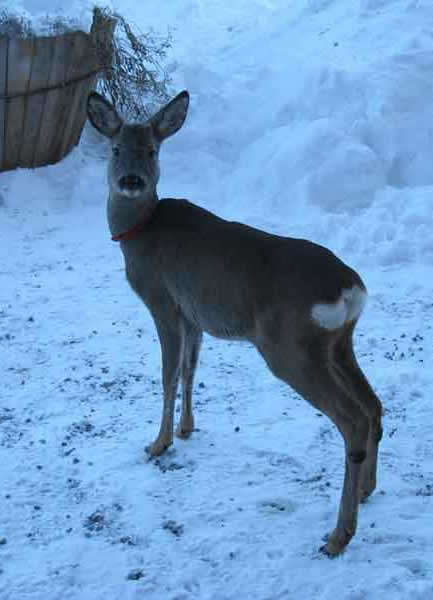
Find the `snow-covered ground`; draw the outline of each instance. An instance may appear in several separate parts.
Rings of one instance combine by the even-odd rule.
[[[0,174],[0,330],[1,354],[0,437],[0,600],[280,600],[419,600],[433,597],[433,408],[433,330],[433,10],[429,0],[173,0],[124,0],[112,4],[144,29],[173,30],[174,40],[170,62],[176,91],[187,88],[193,98],[187,124],[163,149],[160,193],[187,198],[226,217],[239,219],[274,232],[312,239],[331,248],[360,272],[370,291],[370,300],[356,332],[358,359],[384,404],[384,438],[381,446],[378,490],[360,510],[358,531],[344,555],[332,562],[317,552],[323,535],[333,528],[343,477],[343,442],[331,424],[267,371],[262,361],[250,346],[205,338],[195,389],[196,431],[188,442],[178,440],[164,458],[149,462],[142,449],[157,433],[161,409],[160,355],[152,320],[126,284],[119,247],[110,241],[105,218],[106,185],[103,149],[87,130],[80,146],[61,164],[32,172],[24,170]],[[20,5],[31,12],[62,7],[83,18],[83,2],[21,0]]]

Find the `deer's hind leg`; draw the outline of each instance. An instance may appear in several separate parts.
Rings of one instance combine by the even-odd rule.
[[[369,419],[347,388],[341,385],[332,368],[331,346],[336,333],[312,328],[307,333],[303,332],[302,341],[291,340],[267,343],[265,340],[259,345],[259,349],[273,373],[292,387],[311,404],[329,417],[342,434],[345,446],[345,474],[336,527],[328,537],[323,551],[332,557],[342,552],[356,531],[363,467],[367,454],[370,423]]]
[[[180,438],[185,439],[189,437],[194,429],[194,422],[192,406],[192,396],[194,377],[202,341],[202,332],[186,321],[184,326],[183,345],[181,374],[182,382],[182,405],[180,421],[176,430],[176,435]]]
[[[335,375],[351,396],[355,398],[360,407],[369,419],[370,424],[366,458],[363,468],[360,496],[361,502],[365,501],[375,489],[377,480],[377,468],[379,443],[382,437],[382,405],[359,366],[356,359],[353,349],[352,335],[355,324],[351,323],[337,340],[332,352],[333,358],[332,364],[335,371]]]

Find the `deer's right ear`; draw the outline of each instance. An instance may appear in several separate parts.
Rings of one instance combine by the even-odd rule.
[[[88,97],[87,104],[87,114],[89,119],[92,124],[100,133],[109,138],[113,137],[119,130],[122,124],[122,120],[117,113],[113,105],[102,96],[96,92],[91,92]]]

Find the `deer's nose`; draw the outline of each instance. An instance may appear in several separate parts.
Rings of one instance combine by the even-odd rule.
[[[140,191],[144,189],[145,185],[143,178],[137,175],[131,174],[121,177],[118,182],[120,190],[129,191]]]

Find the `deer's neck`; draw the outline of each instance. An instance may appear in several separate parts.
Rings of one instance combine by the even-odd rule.
[[[114,192],[110,192],[108,200],[107,211],[107,215],[110,232],[112,236],[117,236],[126,232],[134,228],[139,224],[149,219],[153,212],[158,201],[158,197],[156,193],[149,195],[143,195],[136,198],[129,198]]]

